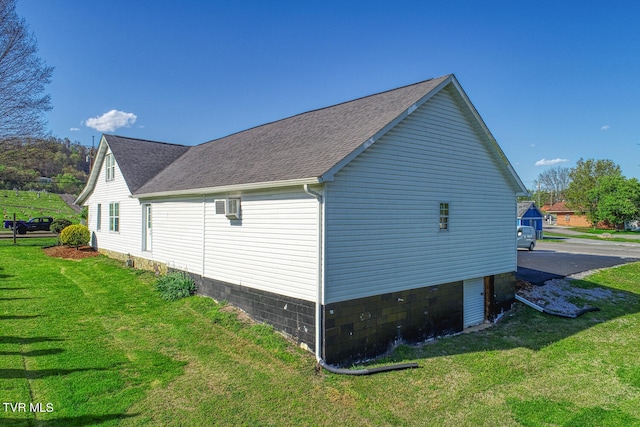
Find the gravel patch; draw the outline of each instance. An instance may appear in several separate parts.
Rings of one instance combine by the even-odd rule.
[[[597,310],[597,303],[602,300],[606,300],[610,302],[620,301],[624,299],[624,295],[620,293],[607,289],[601,288],[596,288],[586,289],[575,286],[572,282],[575,280],[584,278],[598,270],[587,271],[559,279],[552,279],[547,281],[541,286],[534,285],[528,282],[522,281],[518,281],[516,288],[516,294],[521,297],[543,309],[547,313],[562,315],[568,317],[576,317],[587,311],[593,311]]]

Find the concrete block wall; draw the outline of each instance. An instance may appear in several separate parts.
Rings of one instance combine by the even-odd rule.
[[[391,293],[325,305],[323,310],[325,326],[324,346],[325,358],[328,363],[341,364],[367,359],[383,354],[399,342],[420,342],[437,336],[451,334],[461,331],[463,326],[463,302],[462,295],[463,287],[461,281],[441,285]]]

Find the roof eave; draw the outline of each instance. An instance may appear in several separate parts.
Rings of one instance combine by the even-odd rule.
[[[85,186],[74,202],[76,205],[82,206],[86,200],[92,193],[96,182],[98,178],[99,169],[102,162],[106,153],[108,144],[103,133],[101,137],[99,145],[96,153],[96,157],[93,162],[89,177]]]
[[[320,177],[311,177],[307,178],[275,181],[269,181],[253,183],[247,183],[210,187],[181,190],[174,190],[135,194],[131,196],[132,198],[141,199],[169,198],[187,196],[197,196],[246,191],[257,190],[261,190],[273,188],[292,187],[306,185],[320,184],[326,181]]]

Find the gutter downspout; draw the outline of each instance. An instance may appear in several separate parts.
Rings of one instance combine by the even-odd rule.
[[[324,190],[324,185],[321,193],[310,189],[308,184],[304,184],[303,188],[305,192],[318,200],[318,249],[317,253],[318,261],[317,282],[315,312],[315,354],[318,365],[330,372],[338,374],[351,375],[368,375],[381,372],[415,368],[420,366],[416,363],[410,363],[385,366],[375,368],[354,370],[338,368],[328,364],[322,359],[322,313],[324,273]]]
[[[315,353],[317,361],[321,366],[323,362],[321,357],[322,351],[322,314],[321,310],[323,298],[323,265],[324,261],[323,252],[324,241],[323,236],[323,221],[324,223],[323,210],[324,199],[323,194],[310,189],[308,184],[304,184],[303,188],[305,192],[318,200],[318,230],[317,265],[316,292],[315,315]]]

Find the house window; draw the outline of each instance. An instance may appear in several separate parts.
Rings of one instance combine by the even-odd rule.
[[[440,203],[439,208],[439,228],[441,231],[445,231],[449,230],[449,203]]]
[[[109,154],[107,154],[105,162],[105,173],[106,181],[110,181],[114,179],[115,175],[115,160],[112,153]]]
[[[119,203],[110,203],[109,206],[109,230],[111,231],[118,232],[119,230]]]
[[[97,206],[96,219],[96,229],[99,230],[101,229],[101,204],[98,204]]]

